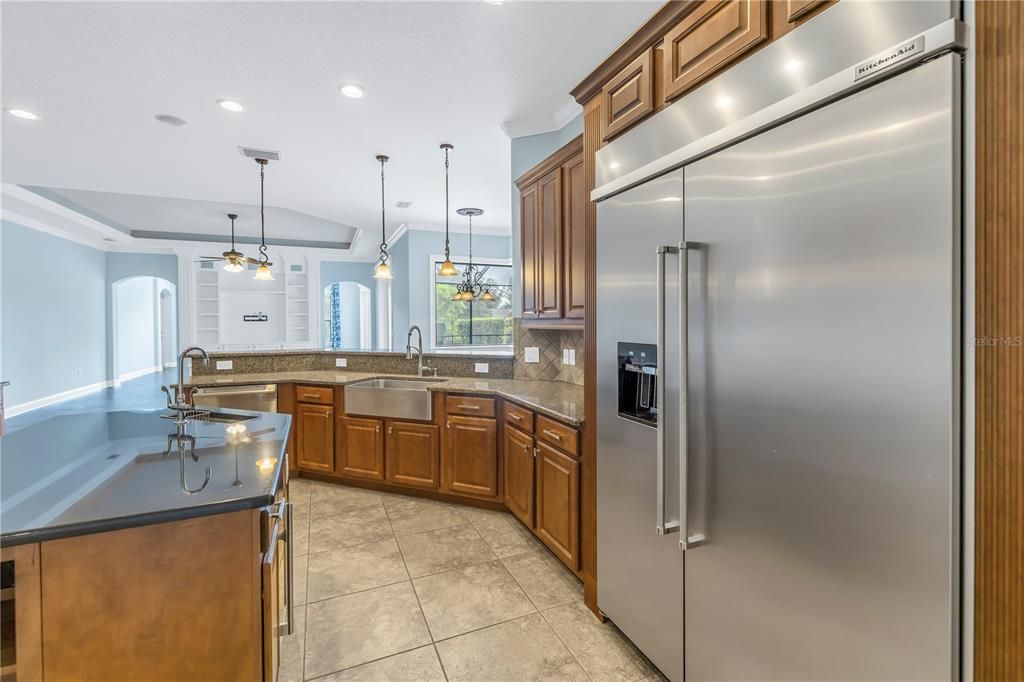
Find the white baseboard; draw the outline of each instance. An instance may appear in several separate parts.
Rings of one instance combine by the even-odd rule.
[[[164,368],[173,368],[177,366],[177,362],[176,361],[172,361],[164,364]]]
[[[115,387],[123,382],[153,373],[162,371],[162,367],[158,365],[149,367],[119,375],[114,382]]]
[[[74,389],[50,395],[45,397],[11,406],[5,410],[7,417],[11,417],[54,404],[93,393],[104,389],[113,386],[115,382],[109,380],[94,383]]]

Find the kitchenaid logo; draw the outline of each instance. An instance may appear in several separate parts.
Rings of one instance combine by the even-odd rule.
[[[921,35],[890,50],[865,61],[855,67],[855,81],[902,61],[907,58],[924,52],[924,36]]]

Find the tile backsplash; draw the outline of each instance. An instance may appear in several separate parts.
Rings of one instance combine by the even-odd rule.
[[[583,386],[583,360],[584,344],[582,331],[537,329],[523,326],[517,317],[515,327],[515,352],[513,374],[516,379],[534,379],[563,381]],[[563,352],[567,348],[575,353],[575,365],[563,364]],[[529,348],[538,348],[538,362],[526,362],[526,355]]]

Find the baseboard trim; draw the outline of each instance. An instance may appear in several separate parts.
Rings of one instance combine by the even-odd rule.
[[[162,371],[162,367],[158,365],[145,368],[131,372],[119,375],[113,383],[117,386],[124,382],[153,373]]]
[[[12,417],[44,407],[86,395],[114,386],[115,382],[111,380],[107,380],[80,387],[11,406],[6,409],[6,417]]]

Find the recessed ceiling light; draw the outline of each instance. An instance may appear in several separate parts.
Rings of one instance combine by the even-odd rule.
[[[339,88],[340,92],[347,97],[352,98],[362,98],[366,96],[366,90],[362,87],[356,84],[350,83],[340,84]]]
[[[163,114],[159,114],[154,116],[156,120],[164,124],[174,127],[183,127],[187,125],[187,123],[184,119],[171,115]]]
[[[28,110],[17,108],[5,108],[4,110],[11,115],[21,119],[32,120],[38,120],[40,117],[36,114]]]
[[[488,4],[498,6],[498,5],[502,5],[504,4],[504,0],[483,0]]]
[[[220,99],[216,103],[223,109],[233,112],[240,112],[245,111],[245,107],[240,103],[236,101],[228,99]]]

